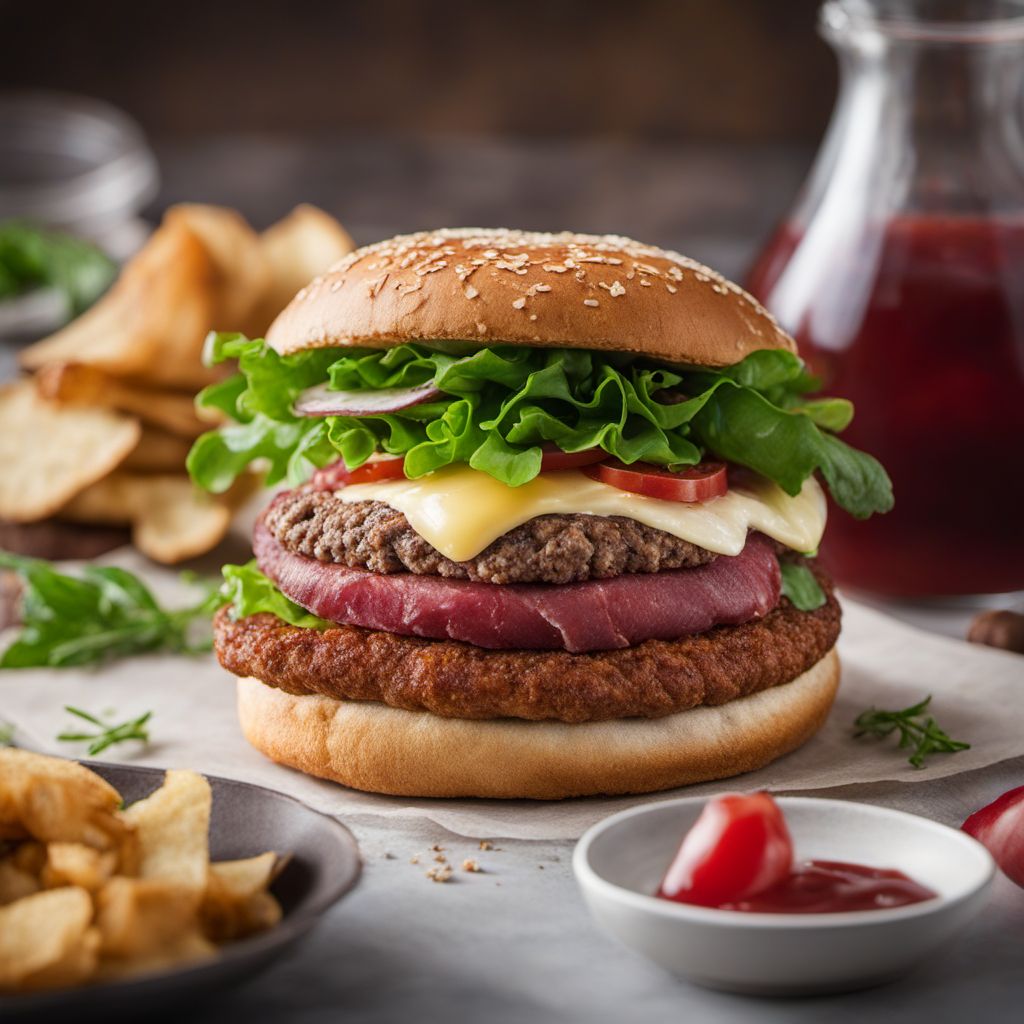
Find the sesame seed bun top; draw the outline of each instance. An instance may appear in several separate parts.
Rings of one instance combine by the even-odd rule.
[[[621,237],[471,228],[441,230],[397,237],[355,251],[300,291],[267,331],[268,343],[282,355],[329,346],[389,347],[411,341],[466,341],[483,347],[502,344],[582,348],[638,353],[669,362],[711,366],[731,365],[758,348],[795,349],[795,343],[750,295],[714,271],[682,255]]]

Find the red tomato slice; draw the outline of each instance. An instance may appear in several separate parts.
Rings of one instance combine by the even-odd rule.
[[[624,464],[618,460],[612,459],[582,470],[586,475],[620,489],[665,500],[684,502],[699,502],[723,495],[729,490],[726,466],[720,462],[704,462],[680,472],[674,472],[646,463]]]
[[[968,817],[961,828],[988,848],[1004,873],[1018,885],[1024,888],[1024,785],[1007,792],[985,807]]]
[[[543,451],[541,466],[541,472],[565,470],[578,468],[600,462],[607,458],[607,453],[598,447],[571,453],[565,452],[552,443],[546,443],[541,446]]]
[[[658,895],[680,902],[708,906],[716,906],[748,898],[764,891],[785,879],[791,871],[793,858],[792,842],[781,810],[769,794],[761,792],[748,795],[728,794],[708,801],[696,822],[687,834],[658,891]]]
[[[349,470],[342,458],[316,471],[311,480],[312,487],[316,490],[337,490],[348,485],[404,478],[404,457],[386,457],[377,459],[372,459],[354,470]]]

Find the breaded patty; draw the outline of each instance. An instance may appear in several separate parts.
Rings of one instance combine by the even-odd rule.
[[[835,645],[840,629],[840,610],[826,576],[814,569],[829,599],[814,612],[800,612],[785,597],[766,617],[737,626],[723,626],[676,641],[651,640],[631,648],[583,654],[554,651],[494,651],[455,641],[433,641],[342,625],[322,631],[287,625],[271,614],[258,614],[232,623],[225,608],[215,619],[215,649],[222,667],[239,676],[253,676],[292,695],[320,694],[339,699],[377,701],[399,708],[464,719],[515,718],[533,720],[551,719],[574,723],[632,717],[656,718],[701,705],[718,705],[792,680],[813,666]]]
[[[691,568],[713,561],[715,554],[670,534],[623,517],[605,517],[577,514],[538,516],[497,539],[473,559],[459,563],[446,558],[413,530],[404,514],[379,501],[344,503],[331,492],[302,489],[279,495],[265,514],[266,525],[280,544],[292,552],[322,561],[364,568],[377,573],[409,572],[498,584],[515,583],[566,583],[613,577],[627,573],[651,573],[668,569]]]

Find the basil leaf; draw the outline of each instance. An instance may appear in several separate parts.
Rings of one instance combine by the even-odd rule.
[[[813,611],[826,604],[826,597],[811,570],[805,565],[790,561],[780,560],[780,566],[782,581],[782,594],[790,600],[796,608],[802,611]]]
[[[60,232],[41,228],[25,222],[11,221],[0,224],[0,300],[40,287],[52,287],[64,298],[67,318],[78,315],[90,306],[107,290],[117,273],[116,264],[98,248],[87,242]]]

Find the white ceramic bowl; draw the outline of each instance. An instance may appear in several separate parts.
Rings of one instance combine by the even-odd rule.
[[[938,893],[937,899],[893,909],[827,914],[779,914],[732,912],[680,904],[653,896],[681,841],[706,802],[704,798],[686,798],[639,806],[600,821],[583,835],[574,851],[573,868],[591,914],[609,933],[673,973],[709,987],[753,994],[789,995],[849,990],[886,982],[913,968],[965,927],[983,907],[996,867],[986,848],[964,833],[910,814],[864,804],[836,800],[779,797],[799,859],[837,860],[899,870]]]

